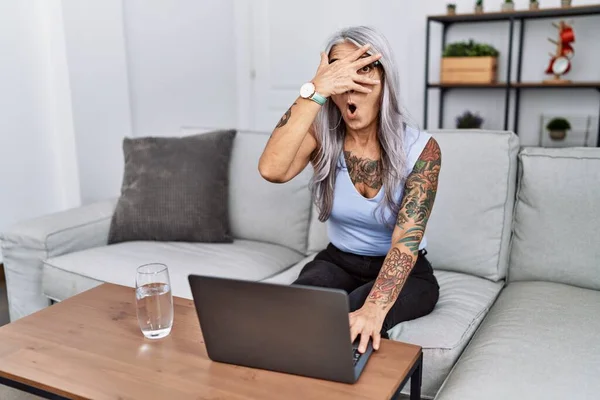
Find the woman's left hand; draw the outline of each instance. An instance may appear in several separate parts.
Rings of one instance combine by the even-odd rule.
[[[360,353],[364,353],[367,348],[369,338],[373,337],[373,349],[378,351],[381,338],[381,331],[385,317],[385,312],[378,305],[366,302],[361,308],[349,314],[351,337],[353,343],[359,334],[361,337],[358,349]]]

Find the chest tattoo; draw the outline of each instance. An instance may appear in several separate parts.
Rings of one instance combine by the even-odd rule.
[[[352,181],[355,185],[359,184],[363,184],[373,189],[377,190],[381,188],[383,183],[382,178],[382,166],[380,160],[374,160],[367,158],[361,158],[354,155],[349,151],[344,151],[344,154],[348,171]]]

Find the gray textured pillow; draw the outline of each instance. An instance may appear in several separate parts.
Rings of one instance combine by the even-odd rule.
[[[229,173],[229,162],[235,134],[235,130],[227,130],[184,137],[168,138],[147,137],[143,138],[124,138],[123,145],[125,164],[121,193],[111,222],[108,243],[140,240],[202,242],[232,242],[229,224],[228,199]]]

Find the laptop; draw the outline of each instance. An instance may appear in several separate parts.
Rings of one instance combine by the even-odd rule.
[[[358,353],[358,340],[351,344],[348,314],[349,310],[347,294],[341,290],[293,285],[289,286],[194,275],[188,275],[189,282],[209,358],[214,361],[346,383],[355,383],[361,374],[373,350],[370,340],[366,353]]]

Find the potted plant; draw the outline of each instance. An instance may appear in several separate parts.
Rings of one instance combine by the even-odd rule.
[[[477,114],[474,114],[469,111],[465,111],[462,115],[459,115],[456,119],[456,129],[480,129],[484,120]]]
[[[567,134],[567,131],[571,129],[571,125],[567,119],[560,117],[558,117],[553,119],[547,124],[546,128],[549,132],[550,138],[557,141],[564,140]]]
[[[448,3],[447,6],[447,14],[450,15],[455,15],[456,13],[456,4],[452,3]]]
[[[475,6],[475,12],[476,14],[480,14],[483,13],[483,0],[477,0]]]
[[[514,11],[514,5],[513,0],[505,0],[503,4],[502,5],[502,11]]]
[[[495,83],[497,79],[497,60],[499,53],[495,48],[487,44],[477,43],[470,39],[468,42],[455,42],[447,45],[443,52],[443,56],[441,61],[440,78],[441,83],[476,84],[488,84]]]
[[[530,2],[529,6],[530,10],[535,10],[539,9],[539,2],[536,0],[530,0]]]
[[[567,8],[571,6],[571,0],[561,0],[561,5],[563,8]]]

